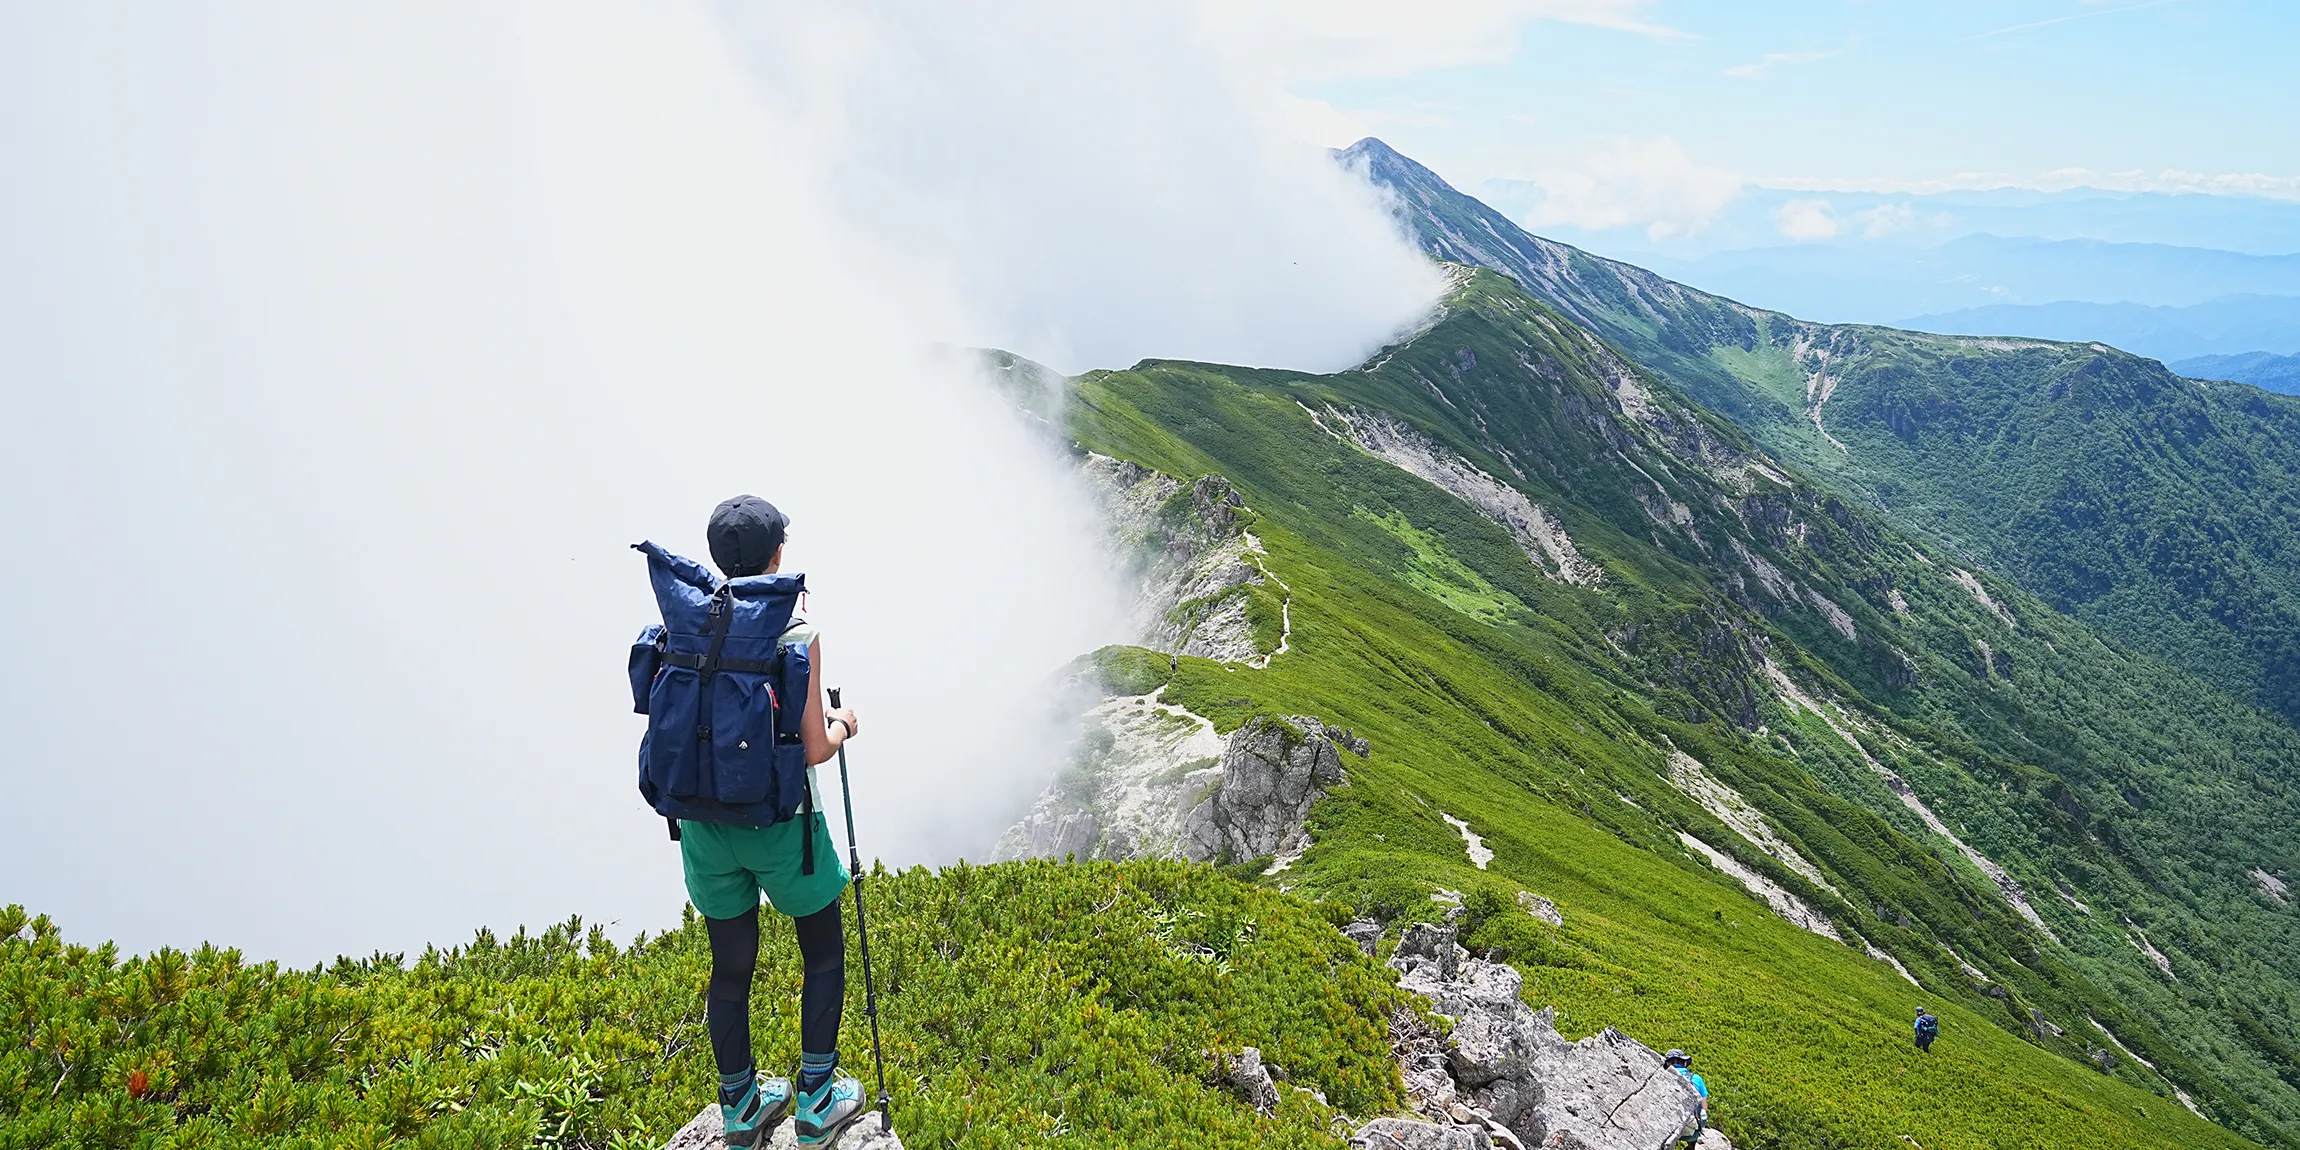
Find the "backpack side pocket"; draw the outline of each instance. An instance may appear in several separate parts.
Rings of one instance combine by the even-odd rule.
[[[661,624],[651,624],[642,631],[632,645],[629,656],[628,671],[633,700],[634,713],[645,715],[649,712],[649,698],[654,678],[661,665],[664,629]]]
[[[702,791],[704,780],[700,779],[699,719],[702,688],[698,672],[674,666],[663,669],[652,681],[648,702],[649,727],[643,746],[643,792],[651,786],[650,803],[660,796],[678,799],[715,797]]]

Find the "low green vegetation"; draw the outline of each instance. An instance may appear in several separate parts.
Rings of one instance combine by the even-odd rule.
[[[709,958],[700,920],[624,948],[577,922],[404,959],[385,955],[314,971],[286,970],[213,947],[130,958],[64,941],[56,925],[11,906],[0,913],[0,1147],[21,1150],[109,1147],[657,1147],[715,1094],[702,1017]],[[1195,867],[1164,863],[1062,865],[1040,862],[878,874],[869,883],[873,947],[898,1128],[912,1147],[1263,1145],[1333,1147],[1335,1113],[1373,1114],[1400,1102],[1386,1026],[1402,995],[1314,906]],[[799,958],[788,930],[768,930],[754,1002],[754,1033],[765,1065],[796,1064]],[[1261,1116],[1218,1083],[1213,1053],[1251,1045],[1292,1076],[1276,1114]],[[841,1044],[852,1070],[867,1077],[869,1041],[858,965]]]

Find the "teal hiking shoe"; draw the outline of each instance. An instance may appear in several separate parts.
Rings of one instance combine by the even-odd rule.
[[[866,1112],[862,1084],[853,1077],[834,1073],[814,1090],[800,1092],[793,1121],[798,1144],[802,1146],[830,1146],[843,1130]]]
[[[774,1129],[790,1112],[793,1094],[790,1079],[778,1078],[755,1078],[731,1104],[722,1091],[721,1102],[725,1145],[732,1150],[753,1150],[765,1146]]]

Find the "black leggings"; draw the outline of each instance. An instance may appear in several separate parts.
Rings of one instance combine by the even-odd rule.
[[[722,1074],[734,1075],[753,1066],[749,1022],[749,991],[756,968],[760,939],[759,911],[728,919],[704,918],[713,959],[706,1004],[707,1025],[716,1065]],[[844,946],[840,902],[836,899],[824,909],[794,921],[803,962],[800,1029],[802,1053],[835,1054],[845,991]]]

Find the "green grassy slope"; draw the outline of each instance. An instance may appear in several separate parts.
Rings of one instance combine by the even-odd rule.
[[[1638,268],[1535,237],[1374,139],[1345,154],[1400,198],[1404,218],[1433,256],[1498,269],[1750,432],[1769,450],[1841,494],[1882,509],[1899,524],[1969,554],[2101,631],[2292,719],[2300,719],[2300,401],[2242,386],[2184,381],[2158,363],[2095,345],[1925,335],[1877,327],[1811,324],[1685,287]]]
[[[700,921],[624,949],[579,922],[403,960],[391,955],[300,973],[213,948],[132,958],[63,942],[53,923],[0,909],[0,1147],[17,1150],[107,1147],[425,1148],[658,1147],[716,1093],[702,1013],[710,956]],[[872,937],[899,1130],[912,1147],[1336,1146],[1334,1110],[1294,1090],[1265,1118],[1216,1083],[1211,1052],[1252,1045],[1339,1108],[1368,1115],[1399,1100],[1386,1017],[1404,999],[1392,981],[1307,904],[1197,868],[1162,863],[1061,865],[1027,863],[879,875],[870,882]],[[799,956],[787,926],[768,930],[753,998],[754,1041],[767,1068],[796,1065]],[[867,1076],[869,1041],[858,969],[841,1044],[851,1070]]]
[[[1635,1019],[1655,1043],[1686,1034],[1718,1047],[1726,1129],[1760,1138],[1865,1140],[1901,1115],[1942,1112],[1933,1082],[1901,1095],[1858,1083],[1895,1045],[1918,992],[1855,949],[1791,930],[1687,856],[1674,835],[1683,827],[1827,910],[1845,936],[1883,947],[1968,1014],[2047,1047],[2034,1074],[2059,1075],[2107,1043],[2095,1018],[2233,1125],[2270,1139],[2296,1115],[2279,1037],[2291,1033],[2293,915],[2242,894],[2235,856],[2287,867],[2299,751],[2286,728],[2153,661],[2129,656],[1999,583],[2018,623],[2010,624],[1873,517],[1803,486],[1748,480],[1746,439],[1655,387],[1646,422],[1620,418],[1605,352],[1497,278],[1476,277],[1441,322],[1373,369],[1329,378],[1159,362],[1081,380],[1074,426],[1087,446],[1181,475],[1221,473],[1245,492],[1276,572],[1293,588],[1294,648],[1264,673],[1185,664],[1169,694],[1227,726],[1262,711],[1310,712],[1368,733],[1377,749],[1360,782],[1319,809],[1320,844],[1286,878],[1330,897],[1401,912],[1425,907],[1428,883],[1472,884],[1461,841],[1438,812],[1465,818],[1502,851],[1495,870],[1551,896],[1572,882],[1604,927],[1534,942],[1529,978],[1585,1026]],[[1594,591],[1544,579],[1504,533],[1456,499],[1326,433],[1310,412],[1331,407],[1394,412],[1497,477],[1518,461],[1522,489],[1556,514],[1609,577]],[[1834,897],[1747,845],[1664,781],[1663,747],[1685,748],[1756,801],[1845,895]],[[1863,753],[1907,778],[1967,840],[2034,890],[2063,947],[2019,922],[1991,883],[1899,803]],[[1813,715],[1784,706],[1760,670],[1768,659],[1838,700],[1861,752]],[[1768,560],[1848,614],[1858,637],[1847,640],[1811,602],[1766,598],[1734,546]],[[2013,1105],[1984,1083],[1936,1137],[2015,1137],[1976,1115]],[[2124,914],[2176,954],[2178,981],[2162,978],[2125,936]],[[2162,1090],[2161,1078],[2107,1053],[2122,1080]],[[1873,981],[1856,1016],[1819,1005]],[[1708,993],[1690,993],[1660,970],[1707,972]],[[1692,522],[1675,528],[1645,509],[1675,503]],[[2238,1011],[2265,1041],[2230,1041]],[[1529,918],[1509,912],[1495,931],[1524,933]],[[2058,886],[2092,909],[2082,914],[2049,893]],[[1735,947],[1744,930],[1783,936]]]

